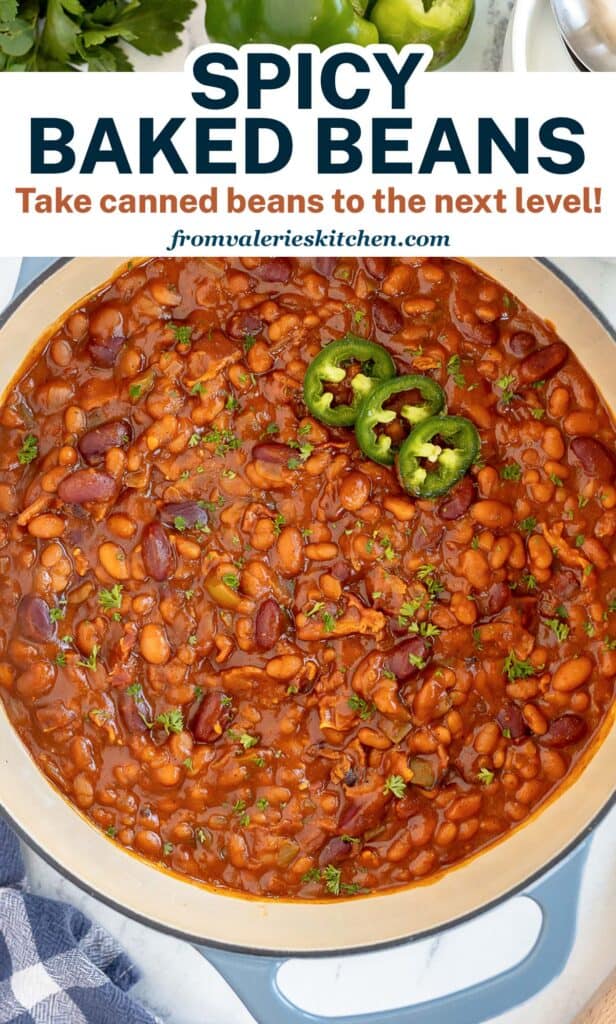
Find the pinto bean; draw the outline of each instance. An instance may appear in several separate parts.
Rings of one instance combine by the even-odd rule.
[[[570,449],[581,464],[584,471],[589,477],[608,483],[612,481],[616,472],[616,456],[601,442],[594,438],[578,436],[571,441]]]
[[[284,612],[273,598],[268,598],[259,605],[255,620],[255,642],[258,649],[262,651],[269,651],[281,637],[286,627],[286,620]]]
[[[513,524],[513,511],[511,507],[502,502],[494,500],[482,500],[475,503],[471,509],[471,517],[482,526],[491,529],[506,529]]]
[[[176,526],[176,520],[183,520],[182,527],[194,528],[198,526],[203,527],[207,525],[208,519],[207,511],[201,507],[197,501],[182,501],[180,502],[169,502],[164,504],[161,510],[161,518],[164,523],[172,526]]]
[[[394,334],[401,330],[403,325],[403,317],[397,308],[391,304],[380,298],[376,298],[372,304],[372,313],[375,325],[382,332],[388,334]]]
[[[213,743],[222,736],[233,720],[234,714],[233,709],[225,698],[225,694],[219,690],[214,690],[205,695],[195,714],[189,724],[189,728],[194,738],[197,743]]]
[[[101,461],[106,453],[110,448],[127,446],[132,438],[132,426],[125,420],[112,420],[90,430],[79,439],[78,446],[80,453],[90,465]]]
[[[564,365],[569,355],[569,350],[563,342],[555,342],[547,346],[539,349],[525,358],[521,363],[518,370],[519,378],[522,384],[531,384],[550,377]]]
[[[23,597],[19,605],[17,613],[17,622],[19,630],[24,637],[35,642],[41,643],[51,640],[55,634],[56,628],[51,619],[48,605],[40,596],[30,594]]]
[[[430,653],[430,649],[427,643],[420,637],[413,637],[398,644],[387,652],[386,659],[386,668],[395,675],[399,681],[406,681],[410,679],[420,671],[419,665],[414,663],[415,659],[428,660]]]
[[[577,715],[567,713],[555,719],[551,722],[547,731],[541,738],[542,745],[551,748],[562,748],[578,742],[587,733],[587,726],[584,720]]]
[[[294,450],[288,445],[278,442],[262,442],[255,444],[252,450],[252,459],[279,464],[286,464],[289,460],[295,456]]]
[[[586,656],[570,659],[566,661],[557,669],[552,678],[552,686],[554,690],[561,692],[569,692],[583,685],[588,679],[592,672],[593,664],[590,658]]]
[[[172,547],[165,530],[159,522],[152,522],[145,527],[142,536],[142,555],[144,566],[148,575],[156,581],[161,582],[169,578],[173,572],[174,564],[174,556]]]
[[[102,502],[110,500],[114,495],[116,488],[116,482],[108,474],[92,469],[82,469],[74,472],[65,477],[59,484],[57,493],[60,499],[68,504],[82,505],[92,502]]]
[[[438,513],[441,518],[447,521],[458,519],[466,513],[473,502],[475,495],[475,489],[473,481],[470,477],[464,477],[460,483],[439,503],[438,509]]]
[[[529,731],[521,710],[517,705],[512,702],[506,702],[496,715],[496,719],[503,733],[507,732],[514,741],[520,740],[526,736]]]

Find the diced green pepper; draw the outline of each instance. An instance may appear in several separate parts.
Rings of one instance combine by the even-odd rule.
[[[362,402],[380,382],[395,377],[396,368],[390,355],[382,346],[348,333],[344,338],[326,345],[308,366],[304,381],[304,400],[311,414],[320,421],[335,427],[350,426],[354,424]],[[350,389],[351,401],[346,403],[337,403],[333,392],[326,385],[340,386],[344,384]],[[359,371],[353,375],[349,373],[349,368],[359,366]]]
[[[479,434],[471,421],[465,418],[456,416],[434,416],[425,420],[417,426],[403,444],[398,455],[398,476],[403,487],[416,498],[425,499],[435,498],[449,491],[465,474],[476,459],[480,448]]]
[[[397,377],[386,381],[377,386],[363,402],[359,411],[355,426],[357,441],[365,455],[374,461],[384,465],[393,465],[399,447],[386,432],[376,433],[379,426],[389,426],[399,419],[404,420],[411,429],[425,419],[441,412],[445,405],[445,395],[439,384],[428,376],[412,374]],[[400,407],[399,412],[385,407],[387,402],[394,396],[407,392],[411,397],[413,392],[418,392],[424,402],[409,401]]]

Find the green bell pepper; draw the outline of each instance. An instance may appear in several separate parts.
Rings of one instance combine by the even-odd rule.
[[[412,428],[425,419],[441,412],[445,405],[445,395],[439,384],[428,376],[411,374],[401,376],[388,380],[377,386],[363,402],[359,411],[355,425],[355,430],[358,443],[364,454],[374,461],[384,465],[393,465],[398,446],[387,432],[377,433],[377,427],[382,425],[390,427],[398,419],[405,420]],[[398,410],[385,408],[385,404],[394,396],[407,393],[410,399],[413,392],[418,392],[424,402],[408,401],[400,406]],[[401,441],[408,431],[400,431]]]
[[[362,402],[380,382],[395,376],[396,368],[390,355],[382,346],[348,333],[344,338],[327,344],[309,365],[304,378],[304,400],[309,410],[314,417],[330,426],[339,427],[353,425]],[[328,384],[345,391],[344,397],[350,398],[350,402],[334,402],[335,396],[332,390],[326,389]],[[349,369],[358,367],[358,373],[349,373]]]
[[[345,43],[367,46],[381,42],[393,45],[398,51],[406,44],[429,44],[435,52],[429,69],[437,69],[455,57],[466,40],[473,18],[475,0],[206,0],[206,28],[210,40],[238,47],[248,43],[273,43],[289,47],[301,43],[312,43],[323,49],[336,44]]]
[[[398,474],[401,484],[410,494],[420,499],[430,499],[438,497],[447,492],[464,476],[477,457],[480,446],[479,435],[473,423],[464,417],[452,416],[433,416],[420,423],[407,438],[398,454]]]
[[[289,47],[298,43],[314,44],[323,49],[333,45],[347,43],[365,46],[378,43],[379,39],[376,26],[356,12],[353,0],[207,0],[206,15],[206,30],[211,41],[226,43],[237,47],[249,43],[274,43]]]
[[[436,70],[454,58],[462,47],[469,33],[474,13],[474,0],[377,0],[370,11],[370,18],[377,27],[381,43],[391,43],[397,50],[409,43],[423,43],[432,47],[434,54],[429,70]]]

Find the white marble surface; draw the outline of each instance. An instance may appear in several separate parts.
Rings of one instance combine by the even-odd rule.
[[[514,0],[476,0],[476,13],[469,37],[460,55],[447,66],[445,70],[468,71],[499,70],[507,25]],[[207,42],[204,21],[204,11],[202,3],[198,3],[184,31],[182,46],[171,53],[158,58],[147,57],[128,47],[131,58],[137,70],[150,71],[171,71],[180,70],[187,55],[197,46]]]
[[[352,958],[331,958],[315,962],[295,961],[284,969],[283,988],[298,1006],[335,1018],[346,1013],[384,1009],[438,996],[514,964],[531,946],[538,932],[539,918],[533,904],[518,897],[486,916],[441,936],[408,947]],[[165,1024],[249,1024],[253,1020],[219,976],[189,944],[153,931],[120,915],[82,892],[25,847],[29,884],[35,892],[72,902],[114,934],[140,967],[143,975],[133,994],[157,1013]],[[583,884],[579,925],[573,954],[563,975],[531,1001],[499,1018],[499,1024],[568,1024],[614,966],[616,951],[616,809],[599,827],[594,837]],[[616,324],[616,265],[605,261],[568,259],[556,261],[612,321]],[[13,261],[0,261],[0,302],[7,297],[9,276],[14,274]],[[563,900],[572,896],[563,891]]]

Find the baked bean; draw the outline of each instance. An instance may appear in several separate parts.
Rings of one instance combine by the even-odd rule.
[[[474,504],[471,508],[471,517],[482,526],[491,529],[505,529],[512,525],[513,519],[513,513],[510,507],[501,502],[493,500],[482,500]]]
[[[370,481],[365,475],[359,472],[351,472],[343,480],[340,489],[340,500],[343,507],[350,511],[359,511],[366,503],[369,499],[370,495]]]
[[[588,411],[575,411],[568,414],[565,419],[563,424],[566,434],[573,435],[591,436],[595,434],[599,426],[599,421],[595,413]]]
[[[170,654],[170,647],[164,629],[161,625],[154,623],[149,623],[144,626],[141,632],[140,639],[140,651],[145,660],[151,664],[158,665],[164,664],[169,660]]]
[[[584,684],[592,673],[593,667],[592,661],[586,656],[583,655],[577,658],[567,660],[557,669],[552,678],[552,686],[554,690],[562,692],[569,692]]]

